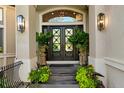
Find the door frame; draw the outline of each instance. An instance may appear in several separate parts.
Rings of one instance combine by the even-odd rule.
[[[66,58],[63,58],[62,59],[61,58],[59,59],[60,58],[54,60],[54,59],[52,60],[50,55],[52,55],[52,48],[50,48],[48,49],[49,53],[47,53],[47,59],[48,61],[58,61],[59,60],[59,61],[76,61],[76,60],[79,60],[78,50],[75,48],[75,46],[73,46],[74,49],[73,51],[73,59],[70,58],[70,59],[69,58],[66,59]],[[57,28],[60,27],[61,30],[65,29],[69,27],[73,28],[74,31],[76,29],[76,26],[80,28],[83,28],[84,30],[83,25],[74,25],[74,27],[72,27],[72,25],[60,25],[61,26],[57,25],[56,27],[54,24],[53,26],[43,26],[48,29],[48,32],[51,31],[52,28]],[[64,37],[62,37],[64,35],[62,31],[62,33],[60,37],[61,38],[61,40],[64,40],[64,43],[65,43],[65,38]],[[52,43],[49,44],[52,46]],[[43,30],[43,27],[42,27],[42,30]],[[52,42],[51,40],[50,42]],[[46,32],[46,31],[45,32]],[[75,32],[74,32],[75,33]],[[63,34],[63,35],[62,35]],[[64,39],[63,39],[64,38]],[[78,56],[77,56],[78,55]],[[63,56],[62,56],[63,57]],[[49,60],[48,59],[49,59]],[[63,60],[62,60],[63,59]]]

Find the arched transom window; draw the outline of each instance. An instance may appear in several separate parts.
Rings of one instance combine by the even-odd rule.
[[[44,14],[42,19],[44,19],[41,21],[46,22],[54,22],[52,23],[57,22],[79,22],[83,21],[83,14],[81,14],[77,12],[69,10],[57,10]]]

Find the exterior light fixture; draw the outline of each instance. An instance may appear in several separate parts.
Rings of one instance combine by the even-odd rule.
[[[105,14],[103,13],[99,13],[97,17],[97,24],[98,30],[103,31],[105,28]]]
[[[25,28],[25,20],[23,16],[24,15],[18,15],[17,18],[17,30],[21,32],[22,34],[24,32]]]

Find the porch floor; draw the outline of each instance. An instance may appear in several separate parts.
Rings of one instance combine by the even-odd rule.
[[[74,64],[53,64],[49,66],[51,67],[50,68],[52,72],[52,75],[49,80],[48,83],[44,84],[31,84],[29,87],[35,88],[33,87],[38,88],[79,88],[79,87],[75,80],[75,73],[78,65]]]

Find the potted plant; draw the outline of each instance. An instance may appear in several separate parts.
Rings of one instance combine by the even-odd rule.
[[[45,33],[40,32],[36,32],[36,40],[38,44],[38,50],[39,48],[38,53],[40,64],[41,65],[46,65],[47,64],[46,61],[46,53],[45,55],[46,50],[48,47],[48,43],[49,41],[52,37],[52,33],[49,32]]]
[[[80,31],[80,29],[76,29],[78,30],[75,30],[75,34],[71,35],[68,39],[69,42],[76,46],[77,49],[78,47],[80,54],[79,55],[80,65],[85,65],[86,64],[85,60],[86,62],[86,51],[88,50],[89,42],[89,34],[83,31]]]

